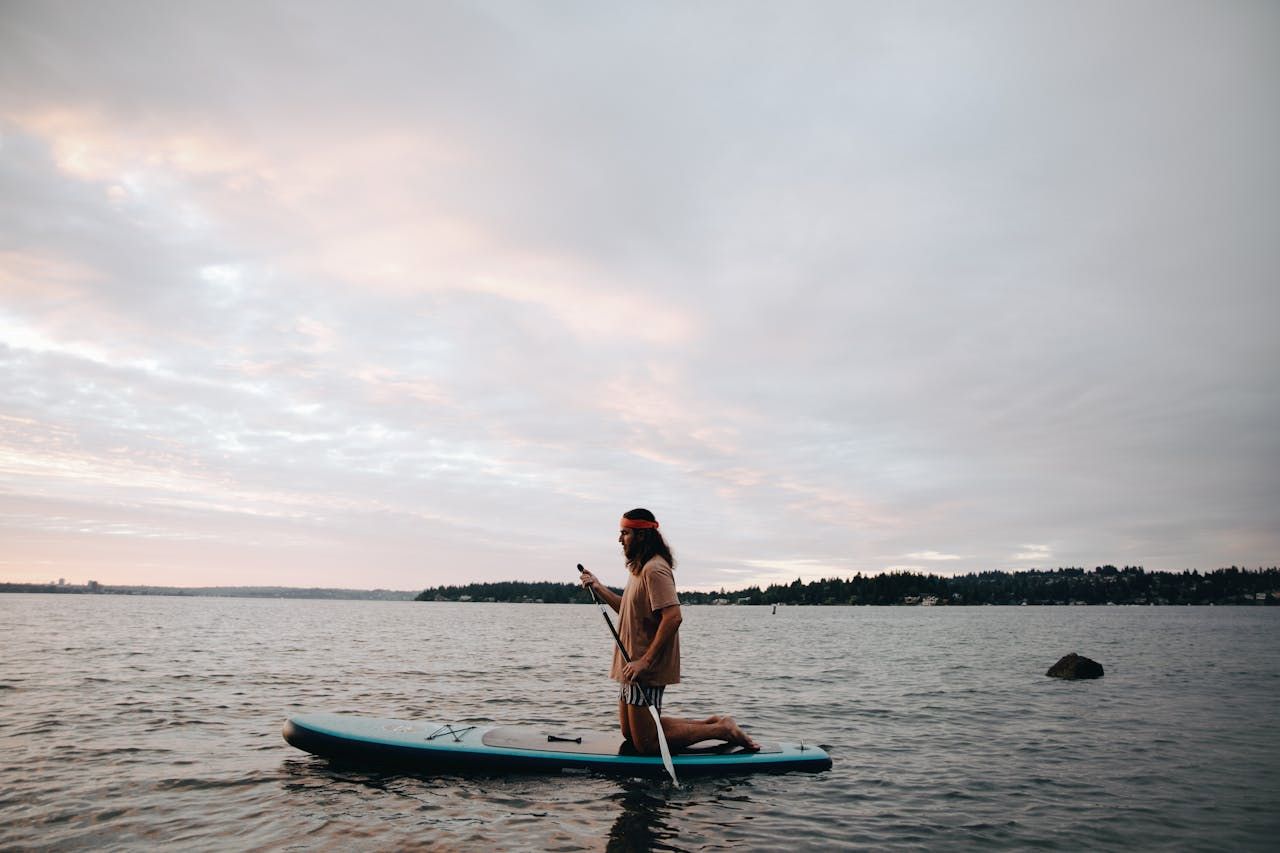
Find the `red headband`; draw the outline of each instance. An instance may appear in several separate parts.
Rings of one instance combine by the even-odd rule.
[[[659,523],[655,521],[640,520],[623,517],[620,523],[620,527],[626,529],[655,529],[659,527]]]

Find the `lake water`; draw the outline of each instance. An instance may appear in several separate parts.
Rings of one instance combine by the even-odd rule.
[[[291,849],[588,850],[849,849],[1274,850],[1280,834],[1280,608],[806,608],[686,607],[682,635],[686,683],[668,690],[667,711],[676,715],[731,712],[757,736],[821,743],[833,756],[828,773],[693,780],[682,785],[581,775],[493,777],[396,774],[339,769],[286,745],[279,734],[285,716],[303,710],[335,710],[423,720],[544,724],[608,730],[615,724],[614,692],[606,676],[612,640],[594,606],[87,596],[0,595],[0,849]],[[1105,678],[1067,683],[1042,675],[1058,657],[1073,650],[1104,663]]]

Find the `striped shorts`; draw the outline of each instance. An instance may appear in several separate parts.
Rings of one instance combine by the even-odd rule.
[[[640,706],[651,705],[661,712],[662,702],[665,686],[643,686],[636,684],[622,684],[619,697],[620,701],[626,704]]]

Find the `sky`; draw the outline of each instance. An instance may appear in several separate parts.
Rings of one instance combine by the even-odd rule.
[[[705,590],[897,570],[939,573],[1130,564],[1157,571],[1278,564],[1280,546],[1280,4],[1269,2],[549,2],[0,2],[0,580],[192,586],[248,584],[402,589],[508,579],[573,581],[579,561],[615,585],[625,580],[616,520],[634,506],[654,510],[674,551],[681,586]]]

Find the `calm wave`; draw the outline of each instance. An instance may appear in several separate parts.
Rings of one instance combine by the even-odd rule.
[[[612,687],[605,676],[612,641],[594,606],[0,595],[4,648],[0,661],[0,848],[140,849],[158,845],[194,850],[339,848],[642,850],[896,848],[1273,849],[1280,826],[1280,608],[778,608],[687,607],[682,637],[686,683],[668,691],[668,711],[678,714],[733,713],[757,735],[818,743],[833,753],[830,773],[689,781],[683,787],[582,775],[508,777],[420,776],[340,769],[286,746],[279,733],[284,717],[301,710],[337,710],[425,720],[543,724],[609,729],[615,724]],[[1046,667],[1071,650],[1103,662],[1107,676],[1089,683],[1044,678]]]

